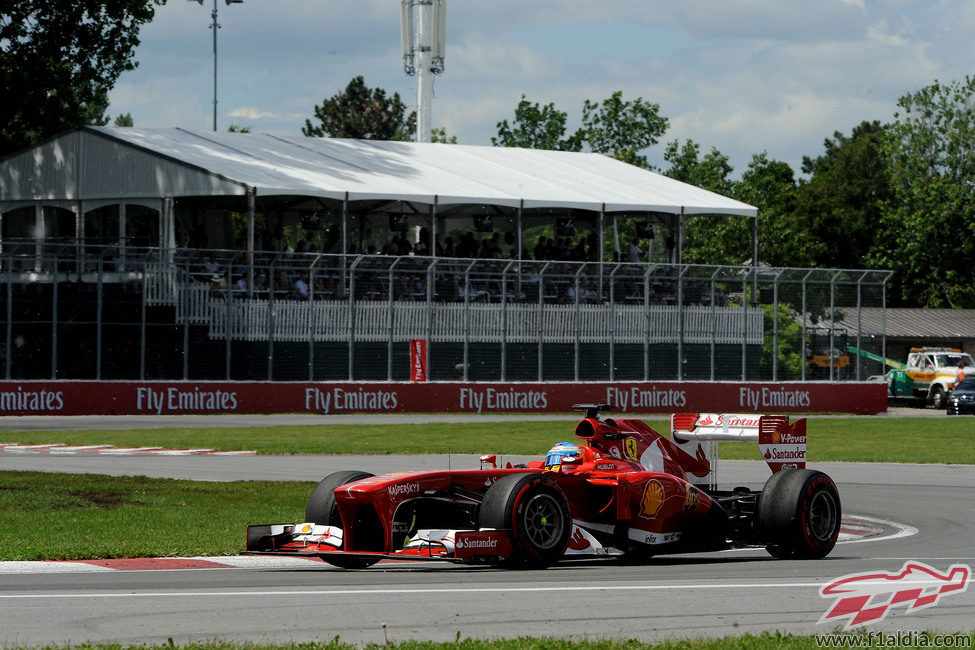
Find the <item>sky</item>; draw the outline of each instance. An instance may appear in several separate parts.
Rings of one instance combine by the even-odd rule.
[[[936,81],[950,81],[975,72],[975,0],[629,0],[493,1],[447,0],[446,67],[435,79],[432,125],[444,127],[463,144],[490,145],[500,120],[510,120],[521,97],[568,112],[570,129],[578,127],[584,100],[601,101],[619,90],[627,101],[639,98],[657,104],[671,125],[659,144],[645,152],[652,163],[662,167],[665,143],[692,139],[708,152],[713,146],[728,157],[738,177],[756,152],[788,162],[799,175],[802,157],[822,154],[824,140],[838,130],[847,133],[863,120],[892,120],[900,97]],[[262,133],[297,135],[316,107],[361,74],[367,85],[398,93],[406,104],[416,107],[416,80],[402,72],[398,0],[356,0],[344,3],[316,0],[248,0],[230,5],[218,0],[218,129],[235,124]],[[110,96],[110,116],[131,112],[136,127],[212,128],[213,77],[212,0],[170,0],[142,30],[136,70],[122,74]]]

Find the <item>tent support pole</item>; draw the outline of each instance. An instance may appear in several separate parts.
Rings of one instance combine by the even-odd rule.
[[[438,235],[437,220],[437,209],[438,197],[435,195],[433,204],[430,207],[430,219],[431,223],[429,249],[428,254],[434,257],[437,257],[437,239]]]
[[[342,203],[341,214],[341,254],[344,255],[348,253],[348,192],[346,192]]]
[[[248,285],[248,297],[252,299],[254,288],[254,259],[255,237],[255,217],[256,187],[250,187],[247,191],[247,207],[248,215],[247,230]],[[228,285],[228,290],[232,285]]]
[[[604,254],[603,256],[604,244],[605,208],[605,203],[602,203],[598,218],[598,223],[597,228],[598,232],[597,243],[598,250],[593,260],[598,263],[599,273],[599,295],[602,295],[604,285],[603,276]]]
[[[676,236],[676,263],[680,266],[683,262],[683,248],[685,233],[685,217],[684,206],[681,206],[680,214],[678,217],[678,224]]]
[[[598,251],[594,261],[603,262],[604,238],[605,210],[605,203],[601,204],[601,208],[598,219]]]
[[[84,270],[85,229],[84,205],[82,200],[78,200],[76,207],[76,240],[77,242],[76,269],[79,279]]]
[[[119,225],[119,236],[118,240],[120,264],[120,270],[125,271],[126,253],[126,245],[128,237],[126,224],[127,218],[127,206],[124,200],[121,200],[118,207]]]
[[[523,242],[523,230],[522,222],[524,206],[524,199],[521,199],[516,214],[517,245],[517,254],[515,259],[522,260]]]

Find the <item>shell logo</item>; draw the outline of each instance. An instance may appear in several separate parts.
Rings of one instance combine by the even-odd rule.
[[[642,500],[641,511],[641,516],[647,518],[654,518],[662,506],[664,498],[664,489],[658,480],[649,480],[646,486]]]
[[[772,442],[775,443],[779,443],[781,439],[780,432],[777,430],[773,432],[772,437]]]

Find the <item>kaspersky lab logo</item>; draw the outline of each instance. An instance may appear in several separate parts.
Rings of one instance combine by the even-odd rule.
[[[820,589],[821,598],[834,599],[832,606],[821,618],[819,623],[845,621],[844,629],[849,630],[883,620],[892,610],[902,608],[905,615],[921,609],[935,606],[945,596],[963,593],[967,588],[972,569],[968,565],[958,564],[950,566],[945,574],[919,561],[908,561],[896,573],[878,572],[868,572],[846,575],[831,582]]]

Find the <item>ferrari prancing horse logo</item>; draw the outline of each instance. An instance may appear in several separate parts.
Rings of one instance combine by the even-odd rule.
[[[625,450],[628,457],[635,461],[638,461],[637,448],[637,440],[634,438],[626,438],[624,442]]]

